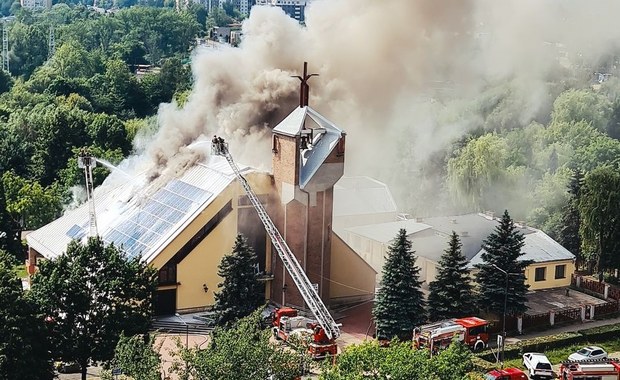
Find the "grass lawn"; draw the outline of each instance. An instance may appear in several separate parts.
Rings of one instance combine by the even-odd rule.
[[[587,344],[582,344],[567,346],[567,347],[548,350],[544,353],[548,358],[552,364],[558,364],[563,361],[568,359],[569,355],[588,345],[593,345],[602,347],[604,349],[613,357],[613,353],[616,353],[620,351],[620,338],[601,342],[591,342]],[[505,362],[505,367],[515,367],[524,369],[522,365],[522,358],[515,359],[512,359]]]
[[[28,277],[28,276],[25,265],[23,264],[21,265],[17,265],[13,267],[13,269],[19,278],[23,278]]]

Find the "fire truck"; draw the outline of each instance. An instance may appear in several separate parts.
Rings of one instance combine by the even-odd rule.
[[[222,139],[214,136],[211,147],[213,154],[223,156],[228,162],[258,215],[279,257],[313,315],[316,320],[301,320],[297,318],[297,313],[294,309],[282,310],[279,317],[274,318],[274,327],[278,330],[276,335],[283,338],[286,342],[295,330],[299,330],[294,335],[302,333],[310,334],[309,350],[311,355],[316,358],[324,357],[328,353],[334,355],[337,351],[336,339],[340,336],[340,324],[336,323],[334,319],[318,294],[301,265],[271,219],[264,207],[239,169],[228,149],[228,144]]]
[[[581,361],[568,361],[561,364],[559,372],[559,378],[563,380],[620,380],[620,365],[617,359],[607,359],[603,360]]]
[[[489,338],[488,330],[488,321],[477,317],[468,317],[464,318],[446,320],[424,325],[414,329],[414,346],[417,348],[427,348],[433,353],[445,348],[450,345],[454,337],[465,344],[477,351],[487,347]]]
[[[317,321],[303,316],[299,316],[297,310],[287,307],[276,309],[272,314],[272,331],[275,339],[287,342],[293,337],[302,341],[301,343],[307,343],[308,347],[308,354],[315,359],[320,359],[329,355],[333,356],[337,354],[337,343],[332,339],[328,338],[324,331],[320,326]]]

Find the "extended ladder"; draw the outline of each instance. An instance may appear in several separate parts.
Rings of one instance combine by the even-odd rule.
[[[331,339],[336,339],[340,334],[339,326],[334,320],[309,280],[303,269],[274,224],[247,181],[240,172],[231,155],[228,149],[228,144],[219,142],[212,144],[212,152],[225,157],[244,189],[250,201],[257,212],[274,246],[286,269],[298,288],[304,300],[327,335]]]

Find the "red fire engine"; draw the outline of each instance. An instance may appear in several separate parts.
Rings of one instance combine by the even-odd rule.
[[[329,338],[322,327],[315,320],[298,315],[297,310],[288,307],[280,308],[273,312],[272,316],[273,334],[275,338],[287,342],[292,337],[308,342],[308,354],[315,359],[323,358],[329,355],[333,356],[337,354],[337,345],[334,339]]]
[[[480,350],[486,347],[489,339],[489,335],[487,331],[488,325],[488,321],[477,317],[467,317],[465,318],[446,320],[421,326],[415,329],[413,338],[415,347],[420,348],[425,347],[434,352],[447,347],[456,335],[457,339],[475,350]]]
[[[617,359],[608,359],[604,360],[582,361],[570,361],[562,363],[559,372],[559,378],[563,380],[620,380],[620,365]]]

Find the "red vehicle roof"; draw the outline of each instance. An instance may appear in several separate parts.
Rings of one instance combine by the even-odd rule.
[[[465,327],[468,328],[479,326],[487,325],[489,323],[485,320],[477,317],[468,317],[464,318],[456,319],[455,321]]]
[[[502,370],[494,370],[487,372],[490,374],[494,376],[507,375],[524,375],[523,371],[517,368],[506,368]]]

